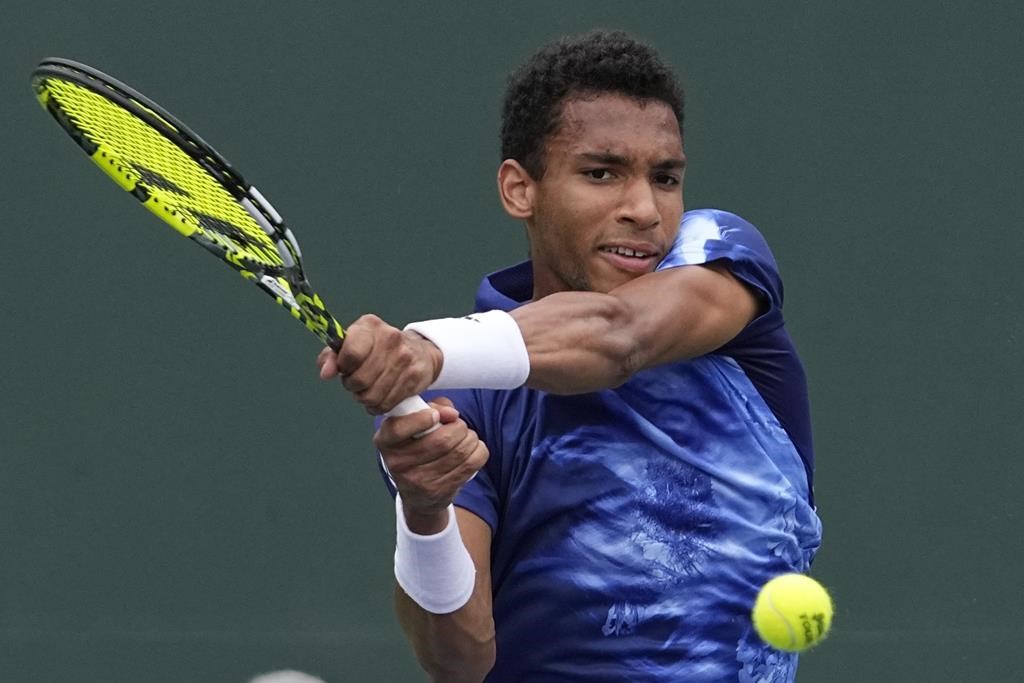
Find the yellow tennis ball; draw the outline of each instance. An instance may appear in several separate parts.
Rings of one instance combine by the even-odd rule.
[[[833,611],[831,598],[823,586],[815,580],[803,574],[791,573],[774,577],[762,587],[756,599],[752,613],[753,623],[756,631],[765,642],[777,649],[790,652],[799,652],[814,646],[826,636],[831,626]]]

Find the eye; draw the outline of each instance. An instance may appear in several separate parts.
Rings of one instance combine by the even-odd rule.
[[[656,184],[668,187],[674,187],[679,185],[681,181],[679,177],[669,174],[660,174],[655,176],[654,180]]]
[[[602,181],[611,180],[614,176],[611,170],[606,168],[601,168],[597,169],[592,169],[584,171],[583,174],[590,179]]]

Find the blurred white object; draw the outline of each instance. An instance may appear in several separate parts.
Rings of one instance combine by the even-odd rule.
[[[250,680],[249,683],[325,683],[322,679],[303,672],[292,670],[282,670],[262,674]]]

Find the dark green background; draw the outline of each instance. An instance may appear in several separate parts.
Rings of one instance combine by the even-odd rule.
[[[627,28],[658,46],[687,84],[688,206],[728,208],[758,224],[772,243],[787,282],[787,316],[810,373],[819,463],[817,491],[826,537],[814,573],[831,588],[838,607],[834,636],[803,659],[800,681],[1020,681],[1019,651],[1024,632],[1021,427],[1021,283],[1024,159],[1024,11],[1017,2],[673,2],[324,4],[232,2],[6,3],[0,37],[2,276],[0,303],[0,669],[1,681],[243,681],[259,671],[294,666],[339,681],[415,681],[421,678],[390,612],[392,510],[375,471],[368,419],[336,386],[315,379],[316,342],[264,296],[151,218],[99,174],[33,100],[27,76],[39,58],[61,55],[92,64],[139,88],[192,125],[259,185],[301,236],[313,281],[343,321],[370,310],[396,322],[467,311],[478,277],[523,256],[522,228],[501,213],[494,190],[500,93],[506,73],[548,38],[595,27]]]

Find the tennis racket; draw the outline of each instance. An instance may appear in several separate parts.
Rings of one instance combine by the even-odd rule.
[[[128,86],[87,65],[60,58],[44,59],[32,74],[32,84],[39,102],[104,172],[154,214],[183,235],[205,248],[269,295],[329,347],[339,350],[346,334],[306,278],[299,243],[278,212],[226,159],[165,109]],[[418,395],[404,400],[387,414],[402,415],[428,408]]]

